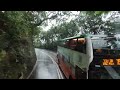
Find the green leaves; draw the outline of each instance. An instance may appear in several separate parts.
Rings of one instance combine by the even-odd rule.
[[[111,11],[86,11],[86,14],[91,16],[95,15],[93,16],[101,16],[103,13],[106,14]]]
[[[58,44],[60,43],[56,41],[59,41],[61,39],[73,36],[77,34],[78,34],[79,30],[77,26],[74,21],[69,21],[71,22],[65,22],[62,24],[51,28],[49,31],[41,33],[42,34],[41,37],[41,41],[45,41],[44,42],[43,46],[40,46],[48,49],[56,49]]]
[[[95,15],[102,15],[103,13],[106,14],[111,11],[95,11]]]
[[[89,33],[87,34],[98,34],[103,33],[101,32],[108,33],[110,31],[114,30],[115,29],[110,29],[114,26],[110,25],[113,23],[109,22],[106,22],[102,20],[102,15],[104,14],[108,14],[109,11],[84,11],[86,12],[81,12],[80,16],[75,20],[78,24],[80,28],[81,26],[82,29],[81,30],[84,35],[85,32],[85,34]],[[106,28],[106,27],[110,27],[110,28]]]

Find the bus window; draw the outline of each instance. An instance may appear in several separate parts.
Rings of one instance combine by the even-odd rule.
[[[100,39],[92,39],[93,49],[120,49],[120,40],[119,42],[116,38],[112,37],[114,38],[110,38],[104,39],[106,38]]]
[[[82,53],[86,53],[86,42],[85,38],[78,38],[78,42],[76,48],[76,50]]]
[[[69,41],[68,40],[66,41],[62,41],[60,44],[60,46],[67,48],[69,47]]]
[[[63,47],[68,48],[70,48],[70,42],[71,41],[67,40],[65,41],[64,42]]]
[[[70,46],[71,47],[69,48],[74,50],[76,47],[77,43],[77,39],[73,39],[69,41],[70,43],[69,42]]]

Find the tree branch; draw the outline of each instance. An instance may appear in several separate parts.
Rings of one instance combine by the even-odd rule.
[[[33,25],[37,26],[41,25],[43,22],[49,19],[54,19],[58,16],[56,15],[58,14],[54,15],[50,17],[46,18],[42,20],[40,20],[40,22]]]

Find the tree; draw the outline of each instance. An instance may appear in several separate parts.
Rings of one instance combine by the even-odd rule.
[[[105,33],[109,33],[109,32],[114,30],[114,28],[112,24],[114,24],[112,22],[108,21],[103,21],[102,19],[102,15],[100,15],[104,12],[99,12],[99,13],[96,11],[97,12],[93,11],[89,12],[91,11],[84,11],[86,12],[81,12],[80,16],[76,19],[76,21],[81,29],[82,34],[83,33],[96,34]]]
[[[69,21],[71,22],[65,22],[62,24],[51,28],[49,31],[41,33],[42,34],[41,39],[43,42],[44,40],[44,45],[45,47],[44,48],[55,50],[54,49],[56,50],[58,43],[59,40],[64,38],[71,37],[78,34],[79,30],[75,22],[73,21]]]
[[[23,11],[3,11],[5,12],[0,12],[0,22],[2,22],[0,26],[0,43],[4,43],[0,46],[0,54],[3,56],[0,56],[0,69],[1,67],[0,74],[0,78],[19,78],[19,73],[23,73],[23,78],[26,78],[27,76],[30,72],[31,71],[36,60],[33,44],[32,46],[32,38],[31,38],[33,34],[32,35],[33,30],[32,32],[33,28],[35,31],[36,29],[31,23],[33,20],[34,22],[33,14],[32,16],[31,12]]]

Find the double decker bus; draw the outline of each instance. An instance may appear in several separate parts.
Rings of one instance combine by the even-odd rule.
[[[120,40],[119,35],[79,35],[81,36],[76,36],[67,38],[60,40],[60,43],[57,48],[57,52],[58,64],[64,74],[67,79],[120,79]]]

